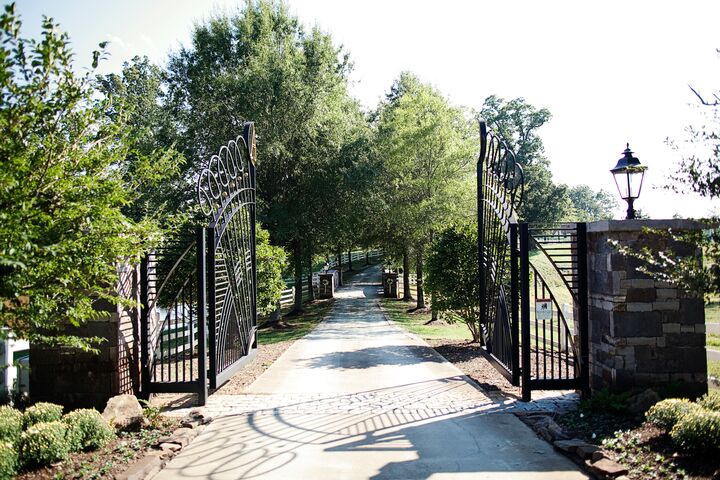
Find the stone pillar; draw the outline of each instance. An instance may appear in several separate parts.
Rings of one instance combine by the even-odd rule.
[[[30,343],[30,391],[32,401],[46,401],[61,404],[69,408],[92,407],[102,410],[110,397],[121,393],[138,394],[140,385],[139,308],[107,304],[100,307],[106,314],[100,319],[86,323],[78,328],[67,328],[66,333],[82,337],[98,337],[106,339],[98,348],[99,354],[83,352],[75,348],[63,347],[50,347]],[[124,266],[119,268],[120,279],[117,290],[124,298],[137,300],[139,306],[139,268]]]
[[[318,298],[334,298],[335,277],[335,273],[320,273],[319,277]]]
[[[383,292],[384,297],[389,298],[398,298],[398,273],[394,272],[385,272],[382,274]]]
[[[590,383],[593,390],[607,388],[614,392],[651,388],[662,394],[695,397],[707,392],[707,363],[705,347],[704,301],[700,296],[679,290],[676,286],[655,280],[637,270],[641,265],[640,260],[621,254],[613,243],[635,250],[647,247],[654,251],[671,250],[681,256],[700,255],[698,249],[694,246],[661,236],[643,229],[660,229],[678,231],[702,228],[698,222],[685,220],[632,220],[591,222],[587,225],[590,317]]]

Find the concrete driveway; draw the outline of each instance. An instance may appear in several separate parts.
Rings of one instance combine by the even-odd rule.
[[[217,419],[161,472],[155,479],[434,479],[587,479],[586,475],[510,413],[503,404],[491,400],[452,365],[420,339],[385,319],[378,305],[379,268],[373,268],[355,276],[353,285],[340,289],[330,317],[304,338],[296,342],[251,386],[245,396],[212,395],[206,408]]]

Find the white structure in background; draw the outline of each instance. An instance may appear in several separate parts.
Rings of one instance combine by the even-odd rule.
[[[16,390],[27,392],[29,391],[29,341],[15,339],[12,334],[8,334],[8,336],[0,341],[0,392]]]

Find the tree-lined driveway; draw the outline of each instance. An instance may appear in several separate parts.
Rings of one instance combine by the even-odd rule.
[[[198,478],[219,479],[432,479],[455,478],[490,479],[587,479],[572,462],[557,453],[499,403],[493,402],[456,368],[418,338],[386,320],[377,303],[379,270],[374,268],[356,276],[353,284],[341,289],[330,316],[306,337],[294,343],[250,388],[247,395],[211,396],[206,409],[217,419],[157,476],[158,480]]]

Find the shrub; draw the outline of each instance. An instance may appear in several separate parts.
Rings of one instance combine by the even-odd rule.
[[[616,415],[623,415],[628,413],[628,400],[630,396],[630,392],[616,393],[612,393],[607,389],[603,389],[596,392],[589,398],[582,401],[580,405],[580,410],[584,412],[604,412]]]
[[[60,405],[44,402],[40,402],[26,409],[24,416],[24,425],[25,429],[36,424],[54,422],[60,421],[62,418],[63,407]]]
[[[70,449],[69,443],[66,437],[66,426],[62,422],[56,421],[55,422],[39,423],[28,428],[21,436],[19,447],[19,455],[21,460],[24,465],[35,465],[39,466],[46,465],[65,459],[69,455]]]
[[[686,399],[667,399],[657,403],[646,412],[646,419],[651,423],[659,428],[669,431],[673,428],[680,418],[687,414],[698,410],[702,410],[701,406]]]
[[[0,479],[9,479],[14,477],[17,469],[17,453],[11,443],[0,441]]]
[[[79,409],[64,415],[63,422],[67,427],[67,437],[71,451],[88,450],[94,450],[102,447],[108,443],[114,436],[114,431],[110,426],[103,418],[98,411],[91,409]]]
[[[710,392],[705,395],[698,400],[698,403],[707,409],[720,412],[720,393],[716,392]]]
[[[19,411],[9,406],[4,405],[0,407],[0,442],[9,442],[14,445],[16,445],[22,432],[23,426],[23,414]]]
[[[679,446],[688,450],[711,451],[720,449],[720,412],[713,411],[701,408],[698,408],[693,411],[689,412],[681,417],[671,431],[670,434],[674,442]]]

